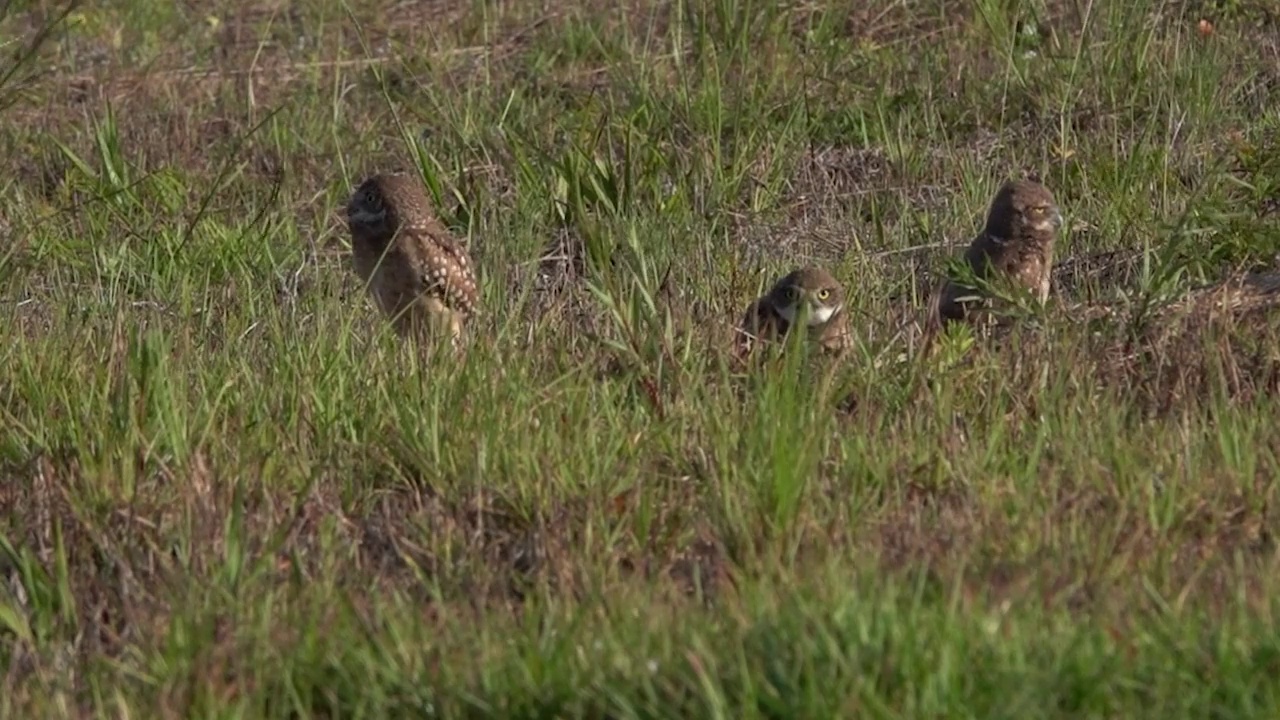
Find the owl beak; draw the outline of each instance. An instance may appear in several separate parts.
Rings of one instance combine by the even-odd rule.
[[[1052,215],[1050,219],[1055,229],[1059,231],[1064,223],[1063,217],[1058,208],[1055,207]]]

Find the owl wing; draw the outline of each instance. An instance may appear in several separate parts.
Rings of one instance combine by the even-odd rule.
[[[406,228],[404,232],[410,236],[410,244],[415,250],[415,260],[414,265],[421,292],[439,298],[451,309],[470,315],[478,313],[478,289],[471,261],[466,251],[439,221],[435,219]]]
[[[971,242],[965,254],[964,258],[976,277],[983,278],[988,277],[991,272],[1002,270],[1008,255],[1008,242],[1004,239],[993,236],[984,231],[979,233]]]
[[[773,312],[771,308],[762,297],[749,305],[735,334],[735,351],[740,355],[750,352],[758,342],[768,342],[776,339],[782,330],[781,324],[782,320]]]
[[[940,325],[952,321],[964,321],[969,313],[969,308],[980,302],[982,294],[978,288],[974,288],[963,282],[952,273],[948,273],[943,279],[935,294],[928,314],[932,321]],[[981,232],[972,240],[963,257],[975,278],[985,278],[995,268],[1004,250],[1002,241],[989,235],[985,232]]]

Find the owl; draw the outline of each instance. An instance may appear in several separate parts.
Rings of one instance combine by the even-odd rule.
[[[1050,191],[1039,183],[1029,180],[1013,180],[1003,184],[991,202],[983,229],[972,241],[964,256],[964,261],[975,277],[992,282],[1007,282],[1030,291],[1041,304],[1048,298],[1056,234],[1062,224],[1062,216]],[[976,306],[983,300],[981,291],[954,279],[947,279],[935,296],[932,320],[935,326],[970,319]]]
[[[408,173],[376,174],[363,181],[351,196],[347,208],[347,219],[352,241],[352,266],[379,308],[390,319],[398,335],[418,337],[448,333],[455,348],[459,343],[465,323],[480,312],[476,278],[468,254],[435,215],[422,184]]]
[[[739,355],[749,353],[758,341],[770,342],[779,340],[787,335],[793,327],[801,327],[810,341],[816,343],[823,351],[838,354],[847,349],[851,343],[845,307],[845,292],[841,284],[827,271],[816,267],[807,267],[794,270],[777,281],[766,294],[751,303],[745,313],[738,332],[736,350]]]

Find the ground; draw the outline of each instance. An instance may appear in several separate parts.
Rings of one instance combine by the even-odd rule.
[[[1170,319],[1152,308],[1235,271],[1275,269],[1280,246],[1280,14],[1266,0],[1131,2],[622,0],[168,3],[115,0],[69,7],[33,0],[0,9],[0,329],[0,714],[7,717],[1280,717],[1274,498],[1280,462],[1276,320],[1270,316]],[[372,307],[349,268],[341,207],[362,176],[399,166],[421,174],[478,266],[484,306],[463,354],[404,346]],[[980,227],[984,206],[1003,178],[1030,174],[1052,188],[1067,218],[1050,305],[1002,336],[950,335],[923,353],[914,324],[938,276]],[[858,346],[842,364],[792,351],[745,370],[730,358],[731,323],[771,280],[802,263],[822,263],[847,285]]]

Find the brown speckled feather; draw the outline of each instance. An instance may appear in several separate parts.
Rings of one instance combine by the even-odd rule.
[[[1048,299],[1056,232],[1061,223],[1061,217],[1051,192],[1041,184],[1027,180],[1005,182],[992,200],[984,228],[971,242],[964,255],[965,262],[976,277],[994,281],[1004,280],[1031,290],[1042,304]],[[936,324],[969,319],[975,302],[961,300],[980,295],[978,291],[952,279],[943,282],[936,296],[932,314]]]
[[[422,293],[441,297],[446,305],[469,316],[475,316],[479,313],[478,294],[473,268],[468,254],[440,223],[434,219],[428,222],[405,227],[401,232],[406,253],[419,278]]]
[[[421,184],[406,174],[384,174],[367,179],[354,193],[348,207],[349,224],[352,235],[352,259],[355,272],[368,286],[370,293],[381,310],[392,319],[396,330],[402,335],[422,333],[437,324],[445,325],[456,342],[461,332],[463,323],[479,314],[479,295],[473,267],[468,254],[434,215]]]

